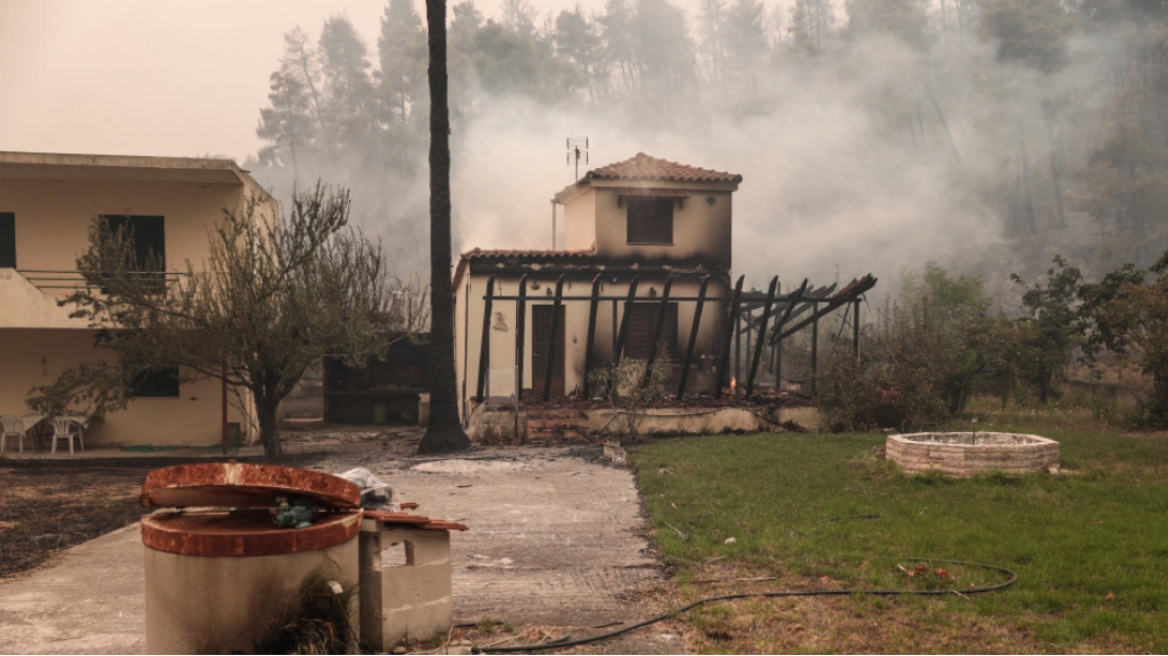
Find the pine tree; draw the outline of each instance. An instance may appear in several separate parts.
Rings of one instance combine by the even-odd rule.
[[[408,123],[412,107],[425,87],[424,80],[426,64],[426,51],[425,36],[420,19],[409,0],[390,0],[381,21],[381,30],[378,43],[380,69],[378,73],[379,93],[383,109],[383,119],[392,123]]]

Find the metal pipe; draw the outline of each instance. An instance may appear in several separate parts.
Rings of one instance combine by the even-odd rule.
[[[752,362],[747,380],[746,396],[750,396],[753,392],[753,385],[755,377],[757,373],[765,341],[766,331],[773,303],[773,299],[777,289],[779,279],[777,275],[771,281],[768,291],[768,298],[764,307],[758,341],[756,341]]]
[[[667,312],[669,301],[669,296],[674,277],[670,275],[666,279],[664,284],[658,311],[656,323],[653,332],[653,337],[650,344],[650,351],[647,358],[646,364],[641,383],[642,388],[646,387],[649,383],[651,369],[654,365],[656,358],[656,354],[664,322]]]
[[[591,294],[592,298],[589,309],[589,316],[586,343],[585,348],[584,379],[582,387],[584,398],[589,398],[589,378],[592,368],[594,353],[594,342],[599,300],[599,294],[602,274],[597,274],[593,280]]]
[[[476,401],[482,402],[485,397],[486,378],[489,361],[490,324],[493,301],[493,294],[497,276],[493,275],[488,278],[485,299],[480,345],[480,356],[478,366]]]
[[[737,320],[737,311],[745,276],[741,275],[737,282],[729,302],[729,315],[723,332],[721,360],[720,360],[715,388],[715,398],[720,398],[723,387],[729,368],[731,341],[734,335],[734,327]]]
[[[696,345],[705,298],[711,275],[707,275],[702,278],[700,285],[697,304],[695,308],[685,356],[683,363],[677,395],[678,400],[683,398],[694,351]]]
[[[556,352],[558,333],[560,329],[560,313],[562,306],[562,295],[565,275],[560,275],[556,283],[551,326],[551,333],[549,337],[547,352],[547,358],[545,362],[545,372],[543,398],[546,402],[550,399],[551,391],[551,383],[555,362],[554,356]]]

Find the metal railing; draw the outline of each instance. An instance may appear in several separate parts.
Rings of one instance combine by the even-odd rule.
[[[67,290],[100,289],[102,285],[89,283],[79,271],[71,270],[16,269],[18,273],[41,291],[50,290]],[[134,273],[159,280],[161,286],[170,281],[177,280],[182,276],[189,275],[185,272],[168,272],[145,271]]]

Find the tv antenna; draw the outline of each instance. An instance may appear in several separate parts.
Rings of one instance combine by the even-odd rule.
[[[579,165],[582,158],[586,166],[589,164],[588,152],[589,142],[588,137],[568,137],[566,141],[567,154],[566,155],[566,164],[570,166],[575,165],[575,180],[579,181]]]

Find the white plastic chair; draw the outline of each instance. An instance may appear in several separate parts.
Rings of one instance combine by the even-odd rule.
[[[15,437],[19,439],[19,451],[23,453],[23,441],[26,436],[26,429],[23,421],[20,417],[14,416],[4,416],[0,418],[0,424],[3,428],[3,433],[0,439],[0,452],[5,451],[7,447],[7,439],[10,437]]]
[[[81,429],[73,419],[57,417],[53,419],[54,432],[52,446],[52,453],[55,454],[57,447],[57,442],[62,439],[67,440],[69,444],[70,454],[74,453],[72,437],[76,436],[82,452],[84,449],[84,444]]]

